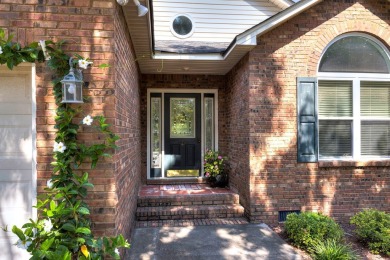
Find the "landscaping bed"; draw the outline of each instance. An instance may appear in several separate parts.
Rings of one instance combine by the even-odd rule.
[[[359,257],[363,260],[390,260],[390,257],[373,254],[369,251],[369,249],[360,242],[358,240],[354,232],[354,227],[349,224],[342,224],[341,226],[345,233],[345,237],[347,244],[350,244],[353,249]],[[283,223],[278,224],[280,225],[270,227],[279,235],[279,236],[289,244],[295,248],[300,254],[303,260],[308,260],[312,259],[308,253],[295,247],[291,244],[289,240]]]

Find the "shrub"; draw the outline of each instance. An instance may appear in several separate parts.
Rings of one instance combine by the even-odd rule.
[[[355,253],[351,248],[350,246],[339,243],[339,241],[333,240],[324,240],[326,241],[321,241],[314,243],[313,248],[313,253],[312,255],[314,260],[353,260],[358,259]]]
[[[334,220],[327,216],[323,215],[319,213],[311,212],[304,212],[300,214],[293,213],[288,215],[285,224],[286,229],[288,236],[293,244],[298,247],[305,250],[311,251],[314,244],[321,241],[330,240],[334,240],[340,242],[343,238],[344,234],[342,229],[340,227]]]
[[[356,226],[355,232],[360,240],[368,245],[369,249],[374,253],[378,253],[385,254],[390,256],[390,214],[380,211],[373,209],[367,209],[360,212],[352,217],[350,223]]]

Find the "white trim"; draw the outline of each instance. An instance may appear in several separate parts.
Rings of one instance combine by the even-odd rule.
[[[213,53],[209,54],[190,54],[170,53],[161,53],[157,51],[156,52],[153,56],[153,59],[157,59],[176,60],[202,60],[219,61],[223,61],[225,58],[220,54]]]
[[[236,37],[236,45],[257,45],[257,36],[261,35],[271,30],[290,19],[304,11],[308,9],[322,1],[323,0],[305,0],[307,1],[302,0],[281,12],[264,21],[241,34]]]
[[[352,157],[358,160],[360,159],[361,151],[361,137],[360,139],[361,132],[361,128],[360,107],[360,82],[359,78],[355,78],[352,82],[352,105],[353,109],[352,136]]]
[[[150,136],[150,101],[151,93],[161,93],[162,103],[162,109],[161,113],[162,117],[161,122],[161,142],[162,152],[161,150],[162,162],[161,168],[162,174],[162,178],[152,178],[155,179],[165,179],[164,174],[165,171],[163,162],[165,153],[164,128],[164,116],[165,118],[164,109],[164,97],[165,93],[188,93],[201,94],[201,123],[204,119],[203,108],[203,100],[204,94],[214,94],[215,111],[214,124],[215,128],[214,131],[215,135],[214,138],[216,151],[218,148],[218,89],[181,89],[149,88],[147,91],[147,180],[151,179],[150,174],[150,170],[151,162],[150,157],[151,153],[150,144],[151,139]],[[203,131],[203,127],[201,127],[201,161],[203,163],[204,153],[203,149],[204,147],[204,141],[203,137],[204,135]],[[179,179],[194,178],[192,177],[182,177]],[[201,171],[203,172],[203,165],[201,162]],[[168,179],[174,179],[173,177]],[[198,178],[202,178],[201,176]]]
[[[360,138],[361,132],[361,121],[375,121],[376,119],[380,121],[389,121],[390,118],[378,118],[374,117],[366,118],[360,116],[360,82],[365,80],[376,81],[390,82],[390,74],[363,74],[362,78],[359,73],[319,73],[321,76],[318,77],[318,82],[321,80],[345,80],[352,81],[353,111],[353,117],[345,117],[341,118],[335,117],[324,118],[319,116],[317,120],[330,120],[334,119],[339,120],[352,120],[352,156],[338,157],[320,157],[318,152],[318,157],[320,161],[332,160],[343,161],[358,161],[381,160],[386,160],[390,159],[390,157],[368,156],[361,156],[361,142]],[[319,141],[319,130],[317,133],[317,138]],[[377,76],[382,76],[378,79]],[[318,146],[318,151],[320,148]]]
[[[36,68],[35,63],[31,64],[31,78],[32,100],[32,205],[36,205],[37,203],[37,149],[37,142],[36,119],[36,113],[37,109],[36,102]],[[36,219],[37,217],[37,211],[36,207],[32,207],[32,219]]]

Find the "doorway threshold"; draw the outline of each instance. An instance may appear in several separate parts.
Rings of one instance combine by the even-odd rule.
[[[149,185],[166,185],[173,184],[171,185],[180,184],[203,184],[208,182],[203,178],[201,177],[189,177],[185,178],[181,177],[183,178],[164,178],[152,179],[148,179],[146,184]]]

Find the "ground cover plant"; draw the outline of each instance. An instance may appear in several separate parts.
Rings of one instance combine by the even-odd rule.
[[[329,240],[321,241],[314,243],[312,253],[313,259],[318,260],[353,260],[358,259],[358,258],[355,253],[351,248],[349,245],[346,245],[338,241],[331,239],[327,239]]]

